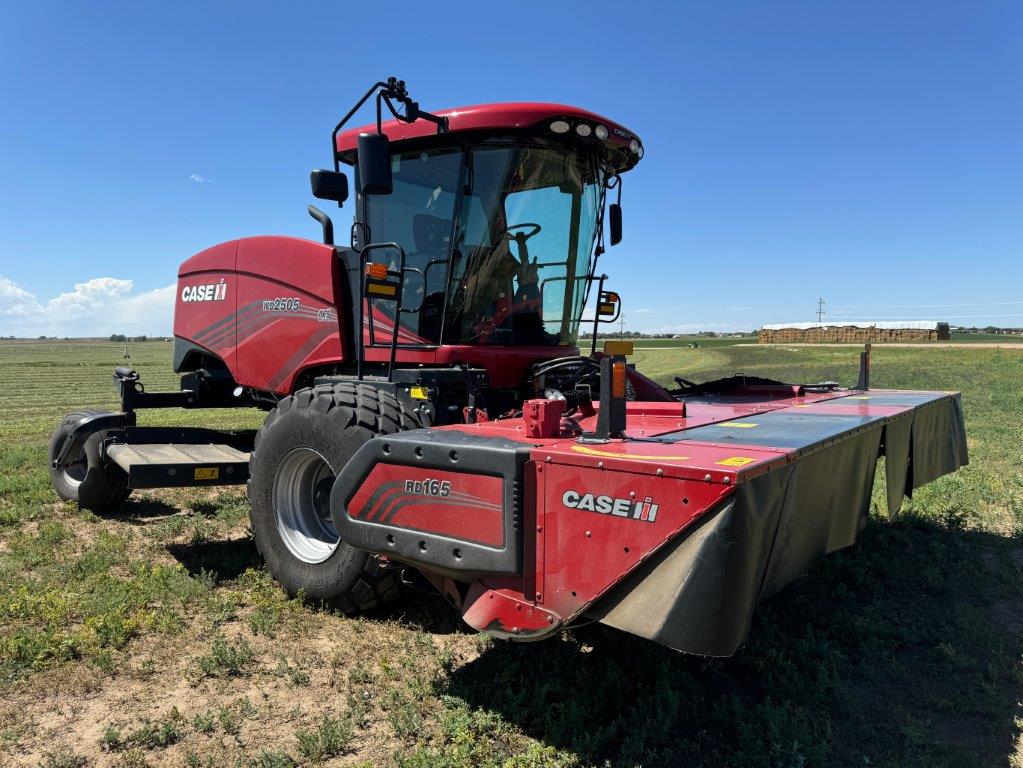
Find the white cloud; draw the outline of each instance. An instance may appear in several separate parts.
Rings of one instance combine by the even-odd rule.
[[[6,277],[0,277],[0,318],[11,317],[23,317],[39,311],[40,307],[34,295],[24,290]]]
[[[750,330],[741,323],[731,322],[683,322],[685,323],[668,324],[657,327],[636,329],[644,333],[655,334],[685,334],[698,333],[704,331],[735,332],[742,330]]]
[[[44,302],[9,279],[0,276],[0,336],[105,336],[112,333],[166,335],[171,329],[175,292],[175,284],[141,293],[133,293],[133,280],[99,276],[75,285],[73,290],[64,292]]]
[[[196,183],[213,183],[214,180],[196,173],[192,173],[189,177],[190,180]]]

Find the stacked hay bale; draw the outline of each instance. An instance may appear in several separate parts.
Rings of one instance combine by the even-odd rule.
[[[850,343],[854,344],[912,342],[949,340],[949,324],[930,321],[914,321],[905,323],[881,322],[851,322],[846,324],[830,323],[798,323],[766,325],[758,331],[758,343]]]

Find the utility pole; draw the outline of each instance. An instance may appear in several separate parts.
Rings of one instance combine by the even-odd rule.
[[[620,319],[620,338],[624,340],[624,316],[623,313]]]
[[[822,317],[823,319],[825,300],[822,298],[818,298],[818,308],[817,312],[818,318],[818,324],[822,323]]]

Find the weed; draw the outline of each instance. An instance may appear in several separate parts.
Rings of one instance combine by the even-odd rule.
[[[218,762],[214,756],[210,755],[201,756],[190,749],[185,752],[184,761],[185,768],[218,768]]]
[[[403,740],[418,735],[423,726],[422,701],[398,689],[390,689],[381,703],[386,712],[388,720],[397,736]]]
[[[151,764],[148,759],[144,751],[138,747],[134,747],[120,755],[115,764],[116,768],[150,768]]]
[[[278,664],[273,673],[280,677],[285,677],[295,686],[301,686],[308,685],[310,678],[308,674],[302,669],[296,665],[290,664],[286,656],[282,655],[279,658]]]
[[[214,639],[209,653],[201,656],[196,660],[203,677],[223,677],[240,676],[244,674],[247,667],[254,657],[254,651],[249,643],[243,638],[239,638],[233,643],[221,636]]]
[[[240,714],[235,709],[226,706],[219,709],[217,715],[217,719],[224,733],[236,736],[240,731],[241,726],[240,721]]]
[[[121,730],[113,726],[107,726],[103,734],[100,739],[100,746],[107,750],[114,751],[121,749],[126,743],[123,737]]]
[[[215,730],[218,719],[217,715],[213,712],[208,710],[194,715],[192,723],[193,729],[198,733],[211,733]]]
[[[85,757],[78,755],[66,747],[62,747],[46,753],[39,764],[39,768],[84,768],[88,765],[88,761]]]
[[[100,739],[100,744],[103,749],[110,751],[119,751],[131,748],[152,749],[165,748],[178,742],[182,736],[181,726],[182,718],[176,709],[172,709],[165,719],[156,723],[150,722],[144,722],[136,729],[126,733],[116,727],[111,725],[106,728]]]
[[[310,730],[301,730],[296,733],[299,751],[302,756],[314,762],[319,762],[327,758],[342,755],[354,737],[355,727],[349,719],[333,718],[325,715],[317,727]]]
[[[254,757],[249,760],[248,764],[249,768],[293,768],[297,765],[294,759],[287,753],[283,751],[270,751],[263,749]]]

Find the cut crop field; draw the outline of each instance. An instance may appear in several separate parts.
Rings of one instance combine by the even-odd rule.
[[[100,516],[59,501],[50,489],[45,463],[49,432],[61,415],[80,406],[116,406],[110,371],[120,364],[137,368],[150,389],[174,388],[170,343],[129,344],[130,361],[118,343],[4,341],[0,343],[0,766],[99,767],[431,766],[1023,766],[1020,704],[1023,685],[1023,351],[964,347],[876,349],[873,359],[874,386],[963,391],[971,465],[922,489],[894,520],[876,505],[857,546],[828,557],[760,607],[747,642],[733,659],[698,659],[598,625],[585,626],[539,644],[511,644],[470,633],[441,598],[411,590],[394,606],[356,619],[285,597],[269,577],[249,537],[246,501],[242,489],[137,492],[119,510]],[[740,372],[801,382],[855,380],[858,349],[738,345],[636,350],[638,368],[664,383],[676,375],[699,381]],[[249,427],[261,423],[260,412],[143,412],[141,422]]]

